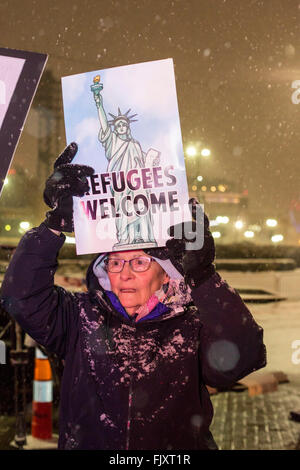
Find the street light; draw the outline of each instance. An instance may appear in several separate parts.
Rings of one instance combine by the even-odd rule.
[[[205,148],[203,150],[202,148],[201,155],[204,157],[209,157],[211,155],[211,151],[209,149]]]
[[[186,149],[186,155],[189,157],[195,157],[197,154],[198,153],[197,146],[190,144]],[[208,157],[211,155],[211,151],[207,148],[203,148],[200,153],[201,156],[204,157]]]
[[[266,221],[266,225],[270,227],[276,227],[277,225],[277,220],[275,219],[267,219]]]
[[[188,146],[186,150],[186,154],[190,157],[192,157],[196,156],[197,152],[196,147],[192,145]]]
[[[249,225],[249,230],[253,230],[255,232],[261,232],[262,229],[260,225],[256,224],[252,224],[254,225]]]
[[[229,218],[226,216],[217,216],[216,218],[216,222],[220,223],[221,225],[221,223],[226,224],[229,222]]]
[[[27,221],[21,221],[19,225],[21,229],[26,230],[28,230],[30,226],[30,223]]]
[[[244,236],[247,238],[253,238],[254,236],[254,232],[250,230],[244,232]]]
[[[211,219],[209,225],[212,226],[218,226],[219,224],[219,222],[215,221],[217,220]]]
[[[221,233],[219,231],[216,231],[212,232],[213,239],[214,238],[220,238],[221,237]]]
[[[277,243],[283,241],[284,238],[282,234],[275,234],[277,235],[273,235],[271,238],[271,240],[273,243]]]
[[[244,225],[244,222],[240,220],[237,220],[235,223],[235,228],[238,229],[242,229]]]

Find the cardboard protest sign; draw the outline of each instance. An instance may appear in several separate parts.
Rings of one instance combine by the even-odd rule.
[[[169,226],[191,218],[188,206],[188,193],[177,101],[173,63],[172,59],[167,59],[62,77],[62,89],[67,143],[77,142],[79,149],[73,163],[87,164],[95,169],[95,173],[90,179],[90,192],[81,198],[74,198],[74,223],[77,254],[151,248],[165,245],[166,241],[170,237],[167,233]]]
[[[28,112],[37,88],[39,81],[47,60],[47,55],[33,52],[23,51],[4,48],[0,48],[0,194],[16,148]]]

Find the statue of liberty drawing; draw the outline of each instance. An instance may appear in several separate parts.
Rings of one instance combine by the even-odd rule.
[[[98,137],[105,151],[105,155],[108,161],[107,172],[117,172],[124,171],[125,176],[129,170],[134,169],[147,168],[159,165],[160,157],[160,152],[150,148],[147,153],[143,153],[140,143],[134,139],[131,134],[130,124],[138,119],[132,119],[138,115],[136,114],[129,116],[130,108],[124,115],[118,107],[118,115],[108,114],[113,118],[108,121],[103,105],[103,99],[101,93],[103,87],[99,75],[94,78],[94,84],[90,86],[94,96],[100,123],[100,129]],[[137,215],[133,209],[130,216],[124,215],[120,207],[121,201],[127,195],[132,202],[134,198],[134,192],[127,187],[122,193],[110,189],[115,200],[116,211],[121,215],[116,220],[116,234],[118,241],[113,247],[113,250],[131,248],[148,248],[157,246],[153,231],[153,223],[150,209],[145,215]],[[139,194],[143,194],[148,198],[148,190],[140,189]]]

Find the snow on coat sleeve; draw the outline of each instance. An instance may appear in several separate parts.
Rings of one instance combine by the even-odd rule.
[[[28,334],[40,344],[62,357],[65,355],[68,335],[77,319],[75,310],[74,295],[57,286],[54,286],[54,276],[57,266],[57,255],[65,240],[65,235],[57,236],[44,225],[44,224],[27,232],[20,241],[6,272],[1,289],[1,303],[3,307],[20,325]]]
[[[203,380],[207,385],[218,388],[227,387],[233,384],[241,378],[266,365],[266,350],[263,340],[263,330],[256,322],[248,309],[237,292],[222,279],[219,274],[216,273],[205,282],[197,288],[193,289],[192,294],[194,302],[198,310],[202,324],[199,349]]]

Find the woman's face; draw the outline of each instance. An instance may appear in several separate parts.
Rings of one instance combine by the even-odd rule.
[[[123,120],[118,120],[116,124],[115,125],[115,130],[116,130],[118,134],[122,135],[127,134],[128,126],[127,122]]]
[[[169,281],[169,277],[156,261],[151,262],[148,270],[143,272],[134,272],[131,268],[129,263],[124,263],[123,270],[119,273],[114,273],[108,272],[108,276],[110,281],[112,290],[118,297],[122,305],[128,313],[129,315],[133,315],[139,307],[146,303],[155,291],[161,288],[163,284]],[[110,259],[122,259],[127,261],[142,256],[150,257],[141,250],[135,250],[133,251],[126,251],[111,253],[109,256]]]

